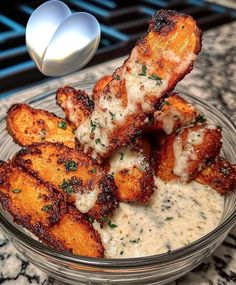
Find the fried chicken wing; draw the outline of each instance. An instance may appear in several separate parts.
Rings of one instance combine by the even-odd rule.
[[[35,142],[41,142],[45,141],[58,142],[64,143],[66,145],[71,147],[75,147],[75,139],[74,134],[75,126],[61,118],[47,111],[39,109],[35,109],[25,104],[16,104],[12,106],[8,111],[6,120],[7,124],[7,129],[9,133],[13,138],[16,143],[22,146],[26,146],[31,144]]]
[[[210,125],[197,125],[183,129],[179,133],[168,136],[165,141],[158,154],[159,155],[156,172],[156,175],[165,181],[178,180],[185,182],[189,181],[195,178],[204,167],[209,160],[216,157],[219,153],[222,144],[221,141],[221,129],[218,127],[214,127]]]
[[[75,254],[94,257],[103,257],[104,249],[98,234],[87,220],[86,217],[77,210],[67,206],[63,200],[61,195],[55,192],[51,185],[43,182],[31,173],[27,173],[22,168],[10,163],[5,163],[0,166],[0,200],[4,209],[10,212],[16,222],[30,231],[46,244],[57,249],[62,250],[69,251]]]
[[[85,153],[101,158],[105,158],[109,157],[119,148],[129,143],[134,136],[138,133],[143,126],[148,115],[153,114],[163,95],[171,91],[179,80],[180,80],[191,70],[197,54],[199,53],[201,46],[201,33],[197,26],[195,21],[189,16],[180,14],[176,12],[160,10],[156,14],[151,20],[147,34],[138,42],[132,51],[128,59],[124,62],[123,66],[117,69],[112,76],[113,78],[105,87],[101,92],[99,99],[96,103],[96,107],[91,116],[80,125],[77,130],[77,137]],[[97,139],[101,139],[101,144],[96,144]]]
[[[213,163],[212,163],[201,171],[199,175],[196,177],[196,181],[200,182],[200,183],[208,185],[217,190],[219,193],[224,194],[228,194],[232,192],[236,189],[236,168],[230,164],[227,160],[221,157],[216,157],[216,158]]]
[[[60,88],[57,90],[56,97],[57,104],[62,108],[68,120],[78,126],[91,115],[92,112],[94,108],[94,103],[85,92],[81,90],[77,90],[72,87],[67,86]]]
[[[14,163],[22,167],[26,170],[35,172],[43,181],[47,181],[52,184],[55,189],[64,196],[67,201],[75,205],[81,212],[86,213],[90,216],[98,220],[105,216],[111,215],[118,205],[117,200],[117,190],[113,178],[107,175],[104,169],[95,163],[83,153],[74,149],[69,148],[61,144],[47,143],[42,143],[29,146],[18,153],[14,159]]]

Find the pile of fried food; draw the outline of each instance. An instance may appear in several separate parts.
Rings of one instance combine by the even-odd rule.
[[[7,130],[17,144],[24,147],[12,159],[2,163],[0,167],[0,200],[4,208],[14,217],[14,221],[30,231],[46,244],[57,249],[69,251],[75,254],[93,257],[104,257],[104,249],[98,232],[93,228],[92,221],[95,220],[102,224],[107,222],[121,202],[147,203],[154,190],[154,174],[165,181],[173,181],[185,183],[194,180],[211,186],[222,194],[228,194],[236,185],[236,168],[219,155],[221,147],[221,129],[208,124],[204,116],[193,105],[182,98],[179,94],[171,92],[177,83],[190,71],[201,48],[201,33],[193,19],[189,16],[170,11],[161,10],[152,17],[148,31],[136,45],[128,58],[121,67],[116,70],[112,76],[106,76],[97,81],[94,87],[92,96],[88,96],[85,92],[68,86],[57,89],[56,101],[65,113],[65,118],[60,118],[45,110],[35,109],[25,104],[14,104],[7,112]]]

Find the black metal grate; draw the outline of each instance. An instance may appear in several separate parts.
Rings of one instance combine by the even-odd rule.
[[[99,48],[96,54],[89,64],[89,66],[120,56],[127,54],[142,33],[146,32],[148,20],[153,13],[161,8],[168,9],[173,9],[193,16],[203,30],[209,29],[236,19],[236,11],[228,8],[198,0],[185,0],[187,1],[171,0],[167,1],[161,0],[101,0],[92,0],[88,1],[82,0],[65,0],[64,2],[69,6],[72,11],[85,11],[91,13],[97,18],[101,25],[102,36]],[[6,92],[0,96],[4,96],[12,90],[38,81],[47,79],[37,69],[27,53],[24,36],[26,23],[33,10],[45,1],[40,0],[30,1],[7,1],[1,0],[0,7],[0,92]]]

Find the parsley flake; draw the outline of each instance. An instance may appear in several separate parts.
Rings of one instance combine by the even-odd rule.
[[[112,118],[112,121],[114,119],[116,115],[113,113],[109,111],[110,114]]]
[[[18,188],[14,189],[11,191],[15,194],[17,194],[21,192],[22,191]]]
[[[204,114],[202,113],[201,113],[196,117],[195,122],[198,123],[202,123],[206,122],[206,118]]]
[[[166,100],[164,100],[163,103],[163,105],[170,106],[171,104]]]
[[[117,225],[112,223],[110,219],[108,222],[108,226],[112,229],[116,228],[117,226]]]
[[[54,207],[50,204],[44,206],[40,209],[43,211],[48,212]]]
[[[59,189],[60,187],[63,191],[65,193],[69,195],[70,195],[74,192],[73,188],[70,184],[70,181],[65,179],[63,179],[63,181],[61,185],[59,185]]]
[[[100,138],[97,138],[96,140],[95,138],[95,142],[96,144],[101,143],[101,142]]]
[[[66,121],[60,121],[57,126],[62,129],[66,130],[67,129],[67,125]]]
[[[162,83],[162,78],[155,74],[152,74],[152,75],[148,77],[148,78],[152,80],[156,80],[156,84],[159,85],[163,84]]]
[[[142,72],[138,75],[142,76],[146,76],[147,74],[147,67],[144,65],[142,65]]]
[[[97,169],[96,168],[92,168],[94,169],[91,169],[92,174],[93,173],[97,173]]]
[[[120,80],[120,76],[118,74],[115,78],[115,80]]]
[[[123,160],[124,157],[124,153],[120,152],[119,155],[120,153],[120,160]]]
[[[78,168],[78,164],[74,161],[68,161],[64,163],[66,170],[67,171],[76,171]]]
[[[90,124],[91,128],[91,132],[92,134],[95,130],[97,126],[96,122],[93,122],[91,119]]]

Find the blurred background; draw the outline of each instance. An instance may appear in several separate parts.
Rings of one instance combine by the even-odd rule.
[[[201,0],[142,0],[65,0],[64,2],[69,6],[72,12],[86,11],[94,15],[100,23],[101,27],[102,35],[100,44],[95,56],[87,66],[94,65],[127,54],[138,39],[147,29],[148,20],[153,13],[161,8],[168,9],[173,9],[193,16],[197,21],[200,27],[204,31],[230,22],[236,20],[236,1],[232,0],[205,1]],[[47,1],[37,0],[33,1],[25,0],[18,1],[10,0],[0,0],[0,98],[5,97],[15,91],[37,83],[43,80],[50,80],[39,72],[35,65],[28,55],[25,44],[25,28],[28,18],[37,6]]]

